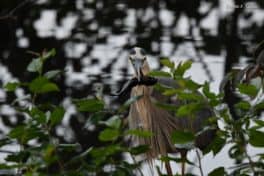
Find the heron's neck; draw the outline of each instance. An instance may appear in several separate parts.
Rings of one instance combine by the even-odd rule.
[[[150,95],[152,91],[152,86],[138,85],[136,86],[132,89],[131,95],[134,96],[142,96],[140,95],[146,96],[150,96]],[[141,70],[144,76],[145,76],[150,72],[150,68],[147,62],[145,62]]]

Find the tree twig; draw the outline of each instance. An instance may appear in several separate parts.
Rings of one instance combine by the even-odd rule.
[[[199,162],[198,166],[200,171],[201,176],[204,176],[203,169],[202,171],[201,157],[198,150],[196,148],[195,152],[196,150],[197,159],[198,157],[198,164]]]
[[[132,159],[134,163],[137,163],[136,158],[131,154],[130,154]],[[144,176],[144,175],[141,169],[139,168],[138,167],[138,171],[140,175],[140,176]]]
[[[16,19],[16,16],[15,18],[14,13],[20,9],[28,3],[32,1],[35,1],[33,0],[25,0],[23,1],[11,10],[10,9],[10,13],[9,11],[6,15],[0,17],[0,20],[11,19]]]
[[[17,152],[6,150],[0,150],[0,153],[4,153],[13,154]]]
[[[255,168],[254,167],[254,163],[251,158],[247,151],[246,145],[244,145],[244,152],[246,156],[247,160],[248,158],[249,164],[249,165],[254,175],[256,174]]]

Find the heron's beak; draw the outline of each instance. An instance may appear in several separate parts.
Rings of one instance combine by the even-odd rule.
[[[137,76],[138,81],[142,81],[141,80],[143,76],[142,70],[141,70],[143,66],[143,60],[139,59],[135,59],[134,61],[133,59],[133,64],[136,74],[136,78]]]

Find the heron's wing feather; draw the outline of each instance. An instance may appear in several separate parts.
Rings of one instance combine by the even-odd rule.
[[[171,78],[160,77],[156,78],[158,79],[158,83],[162,84],[162,85],[175,88],[179,87],[179,86],[175,80]]]
[[[185,118],[175,117],[175,113],[170,114],[174,117],[175,122],[182,128],[180,129],[188,129],[196,133],[197,132],[201,131],[207,124],[208,119],[214,115],[214,114],[213,110],[208,106],[204,106],[206,107],[200,108],[202,109],[195,113],[195,118]],[[176,108],[183,105],[183,102],[178,100],[176,95],[172,97],[163,95],[160,91],[154,90],[152,93],[152,97],[157,101],[163,103],[167,103],[171,105],[175,105]],[[204,149],[211,141],[215,134],[215,130],[207,130],[201,134],[197,137],[195,142],[197,147],[201,149]],[[179,84],[176,83],[178,82],[174,80],[169,78],[158,78],[158,83],[162,84],[164,86],[175,88],[179,88]],[[197,91],[198,95],[200,92]]]
[[[175,104],[176,105],[178,105],[179,101],[178,102],[175,96],[173,97],[163,95],[161,92],[154,89],[152,93],[152,98],[154,98],[154,99],[159,101],[159,102]],[[158,83],[164,86],[174,88],[178,88],[179,86],[175,80],[171,78],[158,77],[157,80],[158,78]]]

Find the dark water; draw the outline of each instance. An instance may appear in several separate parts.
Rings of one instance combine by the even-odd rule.
[[[128,50],[135,46],[140,46],[148,52],[150,58],[155,58],[152,64],[156,69],[160,68],[159,59],[163,57],[176,58],[188,58],[201,63],[209,79],[214,79],[203,57],[210,55],[222,57],[225,64],[225,72],[229,71],[232,65],[236,63],[243,57],[251,58],[255,45],[264,39],[264,17],[263,13],[264,1],[260,0],[251,1],[251,6],[246,5],[238,0],[234,1],[237,6],[228,4],[223,0],[204,0],[200,1],[184,0],[168,0],[160,1],[152,0],[146,1],[122,0],[74,0],[41,0],[37,1],[1,0],[0,5],[0,61],[0,85],[4,85],[8,80],[15,79],[26,81],[35,76],[24,71],[33,56],[26,51],[40,52],[46,49],[55,48],[57,52],[56,56],[48,61],[45,66],[46,70],[55,69],[67,70],[65,74],[58,81],[61,92],[55,96],[43,97],[43,101],[48,100],[58,104],[62,104],[69,110],[72,106],[68,97],[77,98],[82,98],[93,94],[95,83],[104,83],[104,92],[107,96],[110,91],[117,90],[128,78],[131,74],[131,70],[128,66],[127,58]],[[61,140],[72,141],[77,141],[86,147],[98,141],[94,132],[82,130],[85,121],[72,111],[67,114],[67,119],[59,128],[56,134],[61,135]],[[22,96],[27,93],[22,91],[7,95],[1,88],[0,93],[1,113],[0,117],[5,126],[13,127],[19,123],[19,116],[15,113],[5,113],[3,109],[15,96]],[[120,99],[110,99],[106,97],[108,102],[122,103],[127,97]],[[4,129],[0,129],[3,136],[6,132]]]

